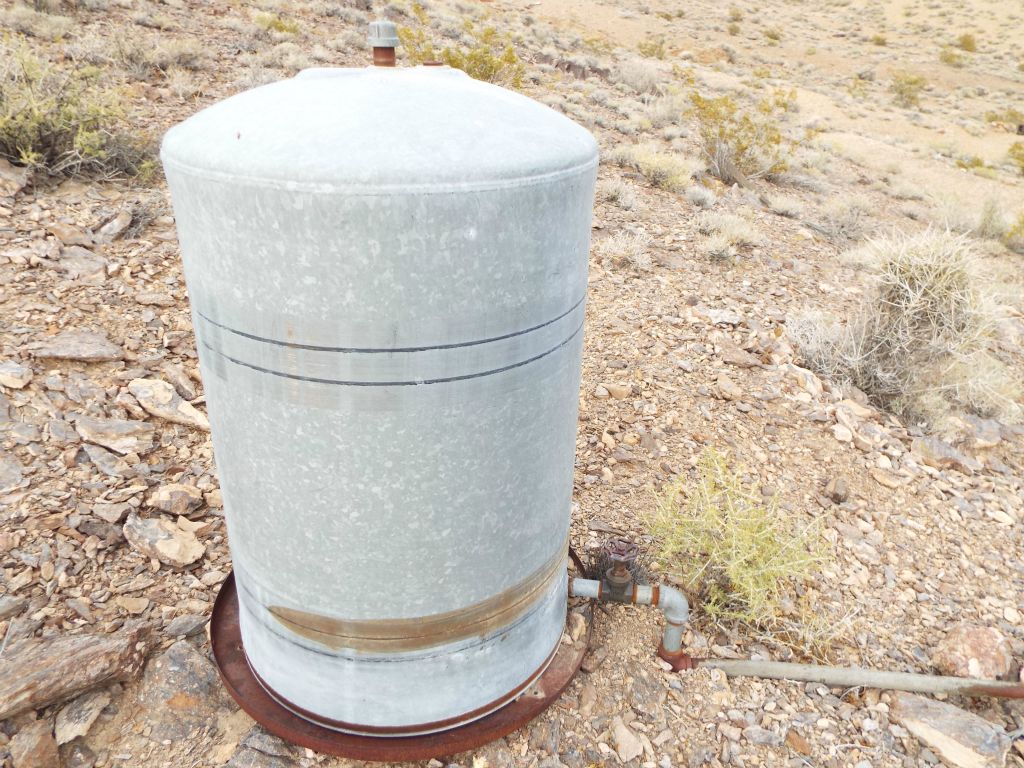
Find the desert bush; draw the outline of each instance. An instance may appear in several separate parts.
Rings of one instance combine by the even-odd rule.
[[[770,27],[764,31],[765,37],[772,43],[778,43],[782,38],[782,30],[777,27]]]
[[[884,34],[876,33],[870,39],[871,43],[876,46],[883,47],[887,46],[887,38]]]
[[[970,33],[963,33],[957,38],[956,45],[962,50],[973,53],[977,51],[977,42],[975,36]]]
[[[1020,385],[990,350],[990,324],[984,308],[986,302],[969,268],[972,256],[968,239],[945,231],[929,230],[912,235],[896,234],[870,242],[865,252],[873,271],[873,286],[861,308],[845,325],[816,316],[795,319],[788,327],[806,364],[841,385],[853,384],[877,404],[907,418],[936,424],[952,410],[960,408],[980,415],[1016,419],[1020,415]]]
[[[631,58],[622,61],[616,73],[616,80],[635,92],[644,95],[661,93],[664,80],[661,70],[655,65],[642,59]]]
[[[945,46],[940,50],[939,57],[940,62],[955,67],[963,67],[965,63],[965,57],[956,50],[950,46]]]
[[[47,13],[24,5],[17,4],[8,9],[0,11],[0,24],[3,28],[34,37],[49,40],[56,40],[68,34],[74,28],[74,21],[70,18],[64,16]]]
[[[684,106],[678,96],[673,94],[655,98],[646,106],[645,114],[653,128],[661,128],[680,119],[684,112]]]
[[[717,201],[717,197],[713,191],[702,185],[697,184],[692,186],[687,187],[684,193],[687,200],[695,206],[706,210],[712,208]]]
[[[469,19],[465,21],[463,27],[464,39],[469,41],[464,45],[439,49],[435,46],[430,29],[430,20],[422,6],[414,2],[413,15],[417,23],[415,28],[399,26],[398,35],[406,58],[413,64],[438,61],[465,72],[475,79],[518,88],[522,85],[525,69],[515,50],[510,37],[499,33],[493,25],[478,29]]]
[[[741,29],[740,24],[734,21],[730,21],[727,26],[727,31],[730,36],[736,36],[740,33]]]
[[[253,21],[258,27],[267,32],[273,32],[290,35],[298,34],[300,28],[298,22],[293,19],[281,16],[277,14],[265,11],[261,11],[253,15]]]
[[[643,232],[635,232],[621,231],[598,242],[595,247],[596,253],[603,259],[608,261],[615,266],[627,266],[638,270],[645,271],[651,269],[651,258],[648,250],[653,238]]]
[[[824,546],[820,530],[812,523],[807,525],[778,504],[777,497],[764,498],[756,483],[745,483],[741,475],[731,469],[725,456],[709,449],[700,456],[696,481],[678,480],[663,491],[649,520],[649,528],[658,543],[657,559],[669,577],[684,588],[705,615],[720,621],[737,621],[764,630],[778,629],[785,625],[786,603],[791,600],[793,590],[810,578],[823,559]]]
[[[783,195],[772,195],[769,200],[769,207],[772,212],[780,216],[787,218],[798,218],[803,211],[803,204],[796,198]]]
[[[165,74],[172,68],[196,71],[202,70],[207,62],[204,50],[197,41],[190,39],[143,37],[123,35],[114,38],[109,49],[109,57],[113,63],[134,79],[145,80],[155,73]]]
[[[597,185],[596,196],[599,201],[613,204],[624,210],[633,210],[636,206],[638,201],[635,187],[627,182],[617,179],[612,180],[601,180]]]
[[[728,213],[704,212],[697,221],[697,228],[700,233],[706,235],[717,235],[728,241],[731,245],[740,246],[752,246],[762,243],[761,236],[750,221],[734,214]]]
[[[923,76],[908,72],[894,72],[890,84],[890,90],[894,95],[896,103],[901,107],[910,108],[919,106],[921,94],[928,83]]]
[[[795,92],[777,90],[771,95],[760,100],[751,109],[744,109],[731,95],[707,98],[696,92],[691,93],[691,114],[697,119],[702,151],[712,174],[728,183],[758,178],[786,171],[789,150],[794,143],[784,136],[779,126],[780,118],[795,104]]]
[[[1008,158],[1018,169],[1021,174],[1024,175],[1024,142],[1020,142],[1018,141],[1013,144],[1008,151]]]
[[[862,239],[867,232],[870,222],[871,203],[866,199],[857,197],[836,197],[828,200],[821,210],[819,215],[812,226],[833,241],[854,241]]]
[[[638,51],[643,57],[652,58],[663,60],[667,57],[667,51],[664,39],[660,38],[643,41],[638,45]]]
[[[699,170],[699,164],[691,158],[672,153],[662,151],[655,145],[635,145],[619,148],[612,153],[611,160],[619,166],[633,169],[639,173],[654,186],[674,192],[683,190],[692,178]]]
[[[1003,241],[1007,248],[1017,253],[1024,253],[1024,210],[1018,216],[1014,223],[1009,227],[1003,237]]]
[[[738,22],[742,20],[744,15],[742,10],[736,6],[731,6],[728,10],[728,20],[734,22]]]
[[[103,86],[95,66],[64,70],[34,54],[22,40],[0,42],[0,155],[11,162],[43,170],[53,175],[91,175],[107,177],[153,173],[155,166],[146,146],[128,133],[123,124],[124,113],[117,93]]]

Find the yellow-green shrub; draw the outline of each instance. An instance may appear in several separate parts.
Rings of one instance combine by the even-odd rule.
[[[1017,141],[1013,144],[1008,151],[1008,157],[1011,162],[1015,164],[1022,175],[1024,175],[1024,142]]]
[[[779,120],[795,104],[796,92],[777,90],[769,96],[762,98],[749,108],[744,108],[730,95],[708,98],[697,92],[690,93],[691,113],[697,120],[702,149],[712,174],[728,183],[779,173],[787,169],[787,155],[793,143],[782,134]]]
[[[894,94],[897,105],[907,108],[914,107],[920,105],[920,96],[928,82],[923,76],[903,71],[894,73],[890,85],[890,91]]]
[[[968,52],[977,52],[977,41],[973,34],[969,33],[962,33],[957,39],[957,46],[961,49]]]
[[[403,26],[398,28],[398,35],[407,60],[414,65],[429,62],[440,62],[463,71],[475,79],[515,87],[521,87],[525,70],[508,35],[500,34],[495,27],[489,26],[479,29],[468,19],[464,24],[464,33],[472,41],[466,46],[437,48],[430,32],[429,18],[421,5],[413,4],[413,15],[419,24],[415,29]]]
[[[145,174],[153,171],[155,166],[143,144],[123,130],[124,113],[117,93],[102,85],[99,70],[94,67],[62,69],[33,53],[23,40],[0,42],[0,156],[12,162],[45,170],[54,175],[95,175],[108,176]]]

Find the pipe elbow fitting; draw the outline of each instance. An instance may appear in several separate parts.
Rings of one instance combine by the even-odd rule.
[[[689,620],[690,608],[688,600],[683,592],[670,586],[659,585],[659,597],[657,605],[662,611],[668,623],[679,625],[685,624]]]

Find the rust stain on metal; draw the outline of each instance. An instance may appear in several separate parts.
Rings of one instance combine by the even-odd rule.
[[[220,675],[229,693],[244,710],[271,733],[288,741],[321,753],[361,760],[397,762],[438,758],[473,749],[502,737],[522,727],[556,701],[578,670],[588,647],[592,624],[592,610],[589,605],[584,613],[588,629],[583,637],[573,645],[558,644],[554,657],[539,679],[517,698],[496,711],[477,720],[445,731],[417,736],[367,736],[342,733],[304,719],[275,700],[259,682],[252,671],[242,647],[236,586],[232,574],[223,584],[216,600],[210,625],[211,644]]]
[[[379,67],[396,67],[396,52],[394,47],[373,47],[373,65]]]
[[[342,619],[281,606],[268,606],[269,613],[286,628],[298,635],[335,650],[345,649],[368,653],[393,653],[419,650],[471,637],[481,637],[506,625],[524,613],[540,599],[551,584],[565,569],[566,545],[553,558],[519,584],[475,604],[456,610],[417,618],[357,620]]]
[[[653,585],[651,588],[651,606],[656,608],[659,604],[660,598],[660,585]]]

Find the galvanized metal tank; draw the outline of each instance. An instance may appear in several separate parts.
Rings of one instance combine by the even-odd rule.
[[[278,701],[305,717],[345,732],[384,735],[423,734],[473,720],[512,700],[541,673],[560,641],[566,610],[566,550],[569,521],[596,146],[590,133],[546,106],[446,67],[310,71],[236,96],[203,110],[166,134],[161,154],[173,199],[224,502],[240,604],[243,643],[251,667]]]

